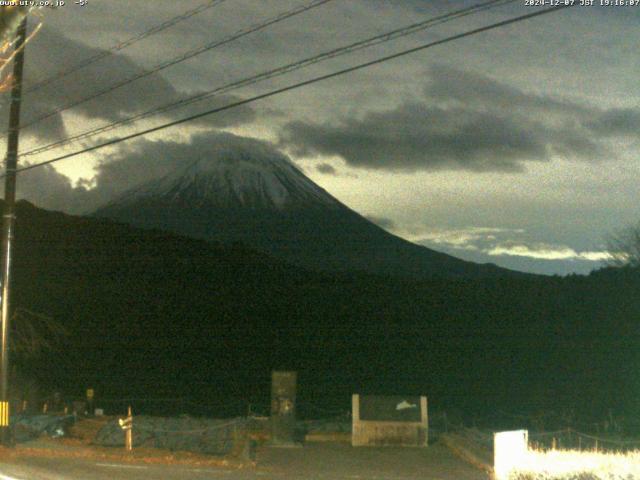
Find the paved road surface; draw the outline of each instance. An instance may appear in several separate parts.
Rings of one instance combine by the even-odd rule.
[[[458,459],[445,446],[433,445],[427,449],[395,448],[353,448],[347,445],[331,444],[308,444],[301,448],[263,448],[258,451],[258,467],[237,470],[221,468],[198,468],[182,466],[132,465],[64,458],[25,458],[6,463],[0,461],[0,480],[149,480],[154,479],[179,480],[223,479],[228,480],[435,480],[486,480],[488,476]]]

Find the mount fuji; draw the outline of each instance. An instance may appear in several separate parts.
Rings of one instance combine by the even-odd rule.
[[[340,202],[308,178],[285,156],[266,143],[223,134],[219,137],[224,140],[213,144],[210,152],[180,166],[167,175],[130,190],[97,210],[93,215],[128,223],[139,227],[165,230],[192,237],[230,243],[239,242],[290,262],[314,270],[336,272],[363,272],[412,278],[447,277],[488,277],[518,274],[491,264],[474,264],[406,241],[383,230]]]

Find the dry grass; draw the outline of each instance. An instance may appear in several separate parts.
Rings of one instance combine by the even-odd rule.
[[[105,416],[79,420],[71,429],[68,437],[52,439],[44,436],[34,441],[19,444],[14,448],[5,448],[0,446],[0,459],[6,461],[22,458],[37,457],[63,458],[117,462],[122,463],[180,465],[207,467],[242,468],[252,466],[251,462],[233,455],[223,458],[213,457],[208,455],[181,451],[171,451],[153,448],[136,448],[131,452],[127,452],[122,448],[97,446],[92,444],[98,430],[115,417],[109,417]]]
[[[74,439],[85,445],[91,445],[100,429],[110,422],[118,418],[114,416],[102,416],[99,417],[79,419],[70,427],[68,441]]]
[[[218,458],[189,452],[171,451],[149,448],[137,448],[131,452],[127,452],[122,448],[116,448],[100,447],[83,445],[81,441],[68,439],[62,442],[58,439],[40,439],[35,445],[28,443],[19,445],[14,448],[8,448],[0,447],[0,459],[7,460],[20,458],[39,457],[64,458],[90,460],[110,461],[122,463],[141,464],[155,464],[242,468],[251,465],[248,462],[232,458]]]
[[[521,480],[549,480],[553,479],[572,480],[627,480],[640,478],[640,451],[621,453],[571,450],[529,450],[525,458],[518,467],[517,471],[513,473],[510,478]]]

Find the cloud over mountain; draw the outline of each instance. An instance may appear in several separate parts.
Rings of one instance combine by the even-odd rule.
[[[25,76],[25,92],[21,125],[26,125],[64,107],[101,92],[153,69],[155,65],[143,67],[124,54],[118,53],[110,54],[88,66],[31,91],[28,86],[71,69],[84,60],[104,53],[105,51],[71,39],[59,32],[45,26],[35,35],[26,55]],[[153,73],[91,100],[80,104],[61,114],[57,113],[24,130],[29,134],[46,141],[62,139],[66,135],[65,120],[72,113],[88,120],[118,121],[169,103],[180,101],[201,92],[195,91],[183,91],[175,87],[159,73]],[[252,107],[245,105],[220,114],[201,119],[198,123],[216,127],[225,127],[239,125],[254,120],[255,113]],[[203,109],[202,105],[197,104],[165,113],[163,117],[178,118]],[[232,95],[222,95],[203,103],[210,108],[224,105],[240,98]],[[5,101],[0,114],[6,113],[7,106]]]
[[[523,91],[487,76],[440,65],[430,69],[422,99],[403,103],[391,109],[370,111],[358,116],[344,117],[322,123],[295,120],[284,126],[280,142],[297,155],[339,155],[352,167],[396,171],[438,170],[497,171],[522,171],[529,162],[543,162],[558,158],[576,161],[595,161],[607,159],[615,155],[608,142],[610,136],[640,137],[635,126],[640,115],[640,109],[601,109],[573,101]]]
[[[129,143],[122,144],[116,153],[104,160],[95,167],[95,175],[89,180],[73,185],[70,179],[49,166],[26,171],[20,175],[18,183],[18,197],[29,200],[39,206],[78,214],[90,212],[128,190],[149,181],[159,179],[178,168],[186,167],[196,159],[205,158],[226,152],[252,158],[263,158],[282,155],[273,145],[267,142],[226,133],[207,132],[194,135],[188,142],[160,141],[142,139]]]

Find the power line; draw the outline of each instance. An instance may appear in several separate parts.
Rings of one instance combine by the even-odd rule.
[[[205,92],[200,93],[184,99],[166,104],[128,118],[117,121],[107,125],[88,130],[65,139],[32,149],[21,154],[21,157],[39,154],[75,141],[109,131],[122,126],[162,113],[181,107],[198,102],[266,80],[274,78],[326,60],[334,58],[418,32],[437,25],[480,12],[515,2],[517,0],[492,0],[441,15],[354,43],[318,54],[312,57],[281,66],[277,68],[263,72],[254,76],[227,84]]]
[[[334,0],[313,0],[310,4],[299,6],[260,23],[239,31],[222,39],[211,42],[205,45],[191,50],[171,60],[162,63],[151,69],[143,71],[133,76],[123,80],[109,87],[78,100],[73,101],[65,105],[51,111],[27,123],[21,125],[20,129],[25,129],[64,111],[102,96],[124,86],[180,63],[206,52],[230,43],[236,40],[261,30],[292,17],[303,13]]]
[[[84,149],[79,151],[64,155],[45,161],[33,164],[17,169],[16,173],[25,171],[67,159],[89,152],[172,127],[207,116],[224,111],[283,93],[372,66],[446,43],[491,30],[573,6],[570,4],[541,10],[474,29],[383,57],[297,83],[246,99],[171,122],[119,138],[110,140]],[[7,175],[2,174],[0,179]]]
[[[23,94],[29,93],[39,89],[46,85],[65,77],[87,66],[111,55],[151,36],[218,5],[227,0],[209,0],[209,1],[193,9],[171,18],[109,48],[81,61],[69,69],[60,71],[51,76],[30,85],[23,91]]]

